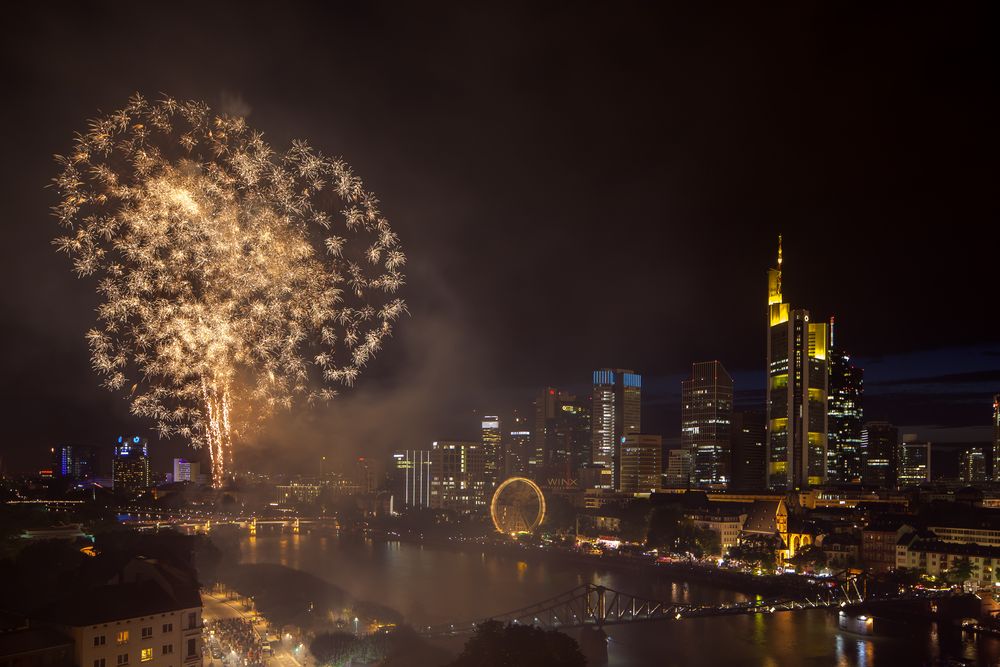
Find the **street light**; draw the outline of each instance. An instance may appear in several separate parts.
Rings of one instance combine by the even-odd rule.
[[[355,635],[357,635],[359,631],[358,629],[359,619],[360,618],[356,617],[354,619],[355,631]]]

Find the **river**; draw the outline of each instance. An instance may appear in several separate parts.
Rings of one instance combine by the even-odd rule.
[[[362,540],[313,535],[275,534],[244,538],[241,545],[243,563],[277,563],[314,574],[348,591],[354,597],[388,605],[402,612],[413,625],[427,625],[480,618],[529,605],[587,582],[654,598],[682,602],[715,604],[746,599],[743,594],[704,585],[671,582],[646,575],[545,561],[524,561],[514,557],[438,548],[402,542]],[[938,657],[960,658],[974,664],[1000,666],[1000,639],[971,637],[949,628],[938,631],[936,626],[911,628],[910,636],[866,638],[838,631],[834,614],[820,610],[766,615],[689,619],[673,622],[653,622],[609,627],[609,665],[791,667],[891,667],[935,664]]]

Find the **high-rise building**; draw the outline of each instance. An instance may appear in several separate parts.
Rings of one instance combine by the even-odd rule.
[[[681,418],[681,431],[682,447],[690,452],[692,464],[692,486],[707,488],[726,488],[731,478],[731,429],[733,406],[733,381],[719,361],[693,363],[690,378],[682,381]]]
[[[641,432],[641,375],[631,370],[605,368],[593,372],[592,410],[591,415],[592,463],[603,466],[603,481],[600,486],[613,489],[618,487],[618,454],[625,434]]]
[[[767,485],[773,490],[800,489],[826,481],[827,448],[828,340],[827,323],[811,321],[809,311],[793,308],[782,299],[782,249],[779,235],[777,266],[768,271],[767,383],[766,395],[768,436],[767,441]]]
[[[969,484],[987,482],[986,461],[986,455],[983,447],[975,446],[971,446],[960,453],[960,476],[962,480]]]
[[[895,487],[897,479],[897,449],[899,441],[898,429],[890,423],[882,421],[867,422],[862,431],[862,459],[863,463],[862,480],[864,485],[887,489]]]
[[[431,469],[432,459],[430,450],[405,450],[392,454],[392,467],[390,473],[390,488],[392,508],[392,512],[398,512],[405,507],[430,507]]]
[[[488,495],[493,488],[489,488],[486,479],[486,457],[480,442],[437,441],[432,443],[431,456],[431,467],[430,507],[438,509],[447,509],[463,511],[485,506],[489,501]]]
[[[686,488],[690,486],[691,473],[691,454],[689,450],[683,449],[673,449],[668,451],[667,465],[664,475],[665,486],[679,488]]]
[[[85,445],[63,445],[53,449],[53,476],[80,481],[90,479],[97,476],[98,451],[96,447]]]
[[[625,435],[620,449],[621,453],[620,458],[621,467],[619,492],[627,494],[646,493],[659,489],[661,485],[663,469],[662,462],[662,439],[660,435],[640,434],[630,433]]]
[[[504,467],[501,425],[499,415],[485,415],[481,421],[481,441],[485,458],[485,467],[487,483],[494,487],[500,483]]]
[[[993,401],[993,419],[994,435],[992,469],[993,481],[1000,481],[1000,394],[995,394]]]
[[[861,437],[863,426],[863,370],[850,363],[850,355],[834,346],[834,321],[831,317],[829,332],[831,348],[829,367],[828,422],[827,477],[829,482],[844,483],[860,483],[862,476]]]
[[[732,491],[749,492],[759,492],[765,488],[765,440],[766,436],[765,417],[763,411],[735,411],[732,418],[731,433],[732,478],[729,487]]]
[[[532,437],[527,418],[515,410],[509,423],[510,427],[507,438],[504,443],[505,457],[505,477],[516,475],[523,475],[528,473],[528,460],[532,445]]]
[[[901,488],[913,485],[918,485],[931,481],[931,442],[918,442],[916,434],[904,434],[898,446],[897,463],[898,461],[897,486]]]
[[[117,444],[114,448],[112,473],[113,487],[116,492],[136,492],[150,487],[150,470],[148,444],[147,440],[138,436],[129,437],[119,436]]]
[[[568,479],[577,477],[578,469],[589,461],[589,453],[591,441],[591,407],[587,400],[578,400],[576,396],[552,387],[545,387],[540,391],[535,404],[536,413],[535,428],[533,435],[533,456],[529,463],[533,476],[537,478],[552,476]]]
[[[187,460],[182,458],[175,458],[173,461],[173,482],[197,482],[201,473],[200,466],[200,462]]]

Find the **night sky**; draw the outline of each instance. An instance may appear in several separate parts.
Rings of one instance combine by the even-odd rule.
[[[298,137],[346,159],[379,197],[409,256],[405,294],[411,313],[357,387],[330,408],[281,416],[255,446],[262,462],[280,446],[283,465],[305,465],[323,451],[335,459],[475,435],[475,413],[527,408],[536,387],[548,384],[584,391],[594,367],[635,368],[645,375],[644,430],[679,436],[679,382],[691,362],[719,358],[736,378],[739,406],[763,405],[766,278],[779,232],[785,236],[785,299],[821,318],[836,315],[838,341],[867,371],[867,417],[889,419],[939,440],[986,440],[993,392],[1000,392],[1000,328],[996,176],[996,76],[985,3],[905,4],[878,10],[866,3],[799,3],[787,10],[712,11],[699,7],[651,13],[616,3],[543,9],[531,4],[492,11],[462,5],[363,3],[321,9],[272,4],[254,10],[237,3],[134,5],[75,4],[8,10],[4,40],[3,271],[4,429],[0,450],[7,470],[37,467],[51,445],[68,442],[107,444],[120,432],[152,434],[151,424],[130,418],[125,400],[98,387],[83,336],[94,320],[94,282],[74,279],[67,258],[56,254],[52,154],[66,151],[89,117],[121,107],[132,92],[204,100],[218,109],[243,114],[279,150]],[[184,448],[153,440],[158,465]]]

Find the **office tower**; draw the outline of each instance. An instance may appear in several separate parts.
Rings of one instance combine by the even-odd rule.
[[[731,479],[731,428],[733,405],[733,381],[719,361],[693,363],[690,378],[682,381],[681,420],[681,431],[682,447],[690,452],[692,467],[692,486],[707,488],[725,488]]]
[[[641,432],[641,375],[630,370],[618,369],[601,369],[593,373],[592,411],[591,416],[592,450],[592,463],[603,466],[601,488],[618,488],[617,458],[624,434]]]
[[[117,492],[136,492],[150,487],[150,474],[148,444],[147,440],[138,436],[127,438],[119,435],[117,444],[114,448],[112,473],[113,489]]]
[[[993,420],[994,434],[992,470],[994,481],[1000,481],[1000,394],[995,394],[993,401]]]
[[[509,423],[510,427],[507,438],[504,444],[505,456],[505,477],[527,474],[529,453],[532,445],[532,437],[527,418],[515,410]]]
[[[747,492],[757,492],[765,489],[765,440],[766,436],[765,415],[763,411],[737,411],[732,414],[731,437],[732,478],[729,488],[734,491]]]
[[[859,483],[862,477],[861,454],[861,434],[863,426],[863,370],[853,365],[848,354],[834,345],[834,321],[831,317],[829,332],[831,348],[829,365],[828,424],[827,478],[829,482],[844,483]]]
[[[827,323],[810,321],[809,310],[791,308],[790,304],[783,301],[782,288],[782,247],[779,235],[777,266],[768,271],[767,383],[766,394],[768,434],[766,455],[768,487],[773,490],[800,489],[823,483],[826,479],[828,370],[827,365]]]
[[[535,429],[533,436],[532,456],[529,460],[529,468],[535,478],[555,476],[565,479],[576,478],[580,467],[588,462],[591,439],[591,412],[588,400],[579,400],[576,396],[552,387],[545,387],[540,391],[535,404],[536,412]]]
[[[969,484],[987,482],[986,461],[986,455],[983,447],[972,446],[960,452],[960,476],[963,481]]]
[[[673,449],[668,451],[667,466],[664,474],[665,480],[665,485],[669,487],[679,487],[688,488],[690,485],[691,473],[691,458],[690,451],[685,449]]]
[[[863,463],[862,480],[864,485],[887,489],[895,487],[897,474],[897,448],[899,440],[898,429],[887,422],[881,421],[875,421],[866,423],[862,431],[862,459]]]
[[[98,473],[97,466],[98,453],[96,447],[84,445],[63,445],[53,449],[53,476],[80,481],[96,477]]]
[[[197,482],[200,474],[200,463],[195,461],[191,461],[181,458],[175,458],[173,461],[173,482]]]
[[[405,450],[392,454],[392,468],[390,472],[390,488],[392,508],[392,512],[398,512],[405,507],[430,507],[431,469],[432,458],[430,450]]]
[[[663,469],[662,462],[662,439],[660,435],[639,434],[631,433],[625,435],[620,449],[621,453],[620,457],[621,467],[619,492],[627,494],[644,493],[655,491],[661,487]]]
[[[931,442],[918,442],[915,434],[904,434],[898,446],[897,463],[898,461],[897,485],[900,489],[908,486],[922,484],[931,480]]]
[[[375,461],[366,457],[358,457],[354,462],[351,474],[351,481],[360,494],[372,494],[376,493],[378,476],[376,469]]]
[[[501,428],[499,415],[485,415],[481,421],[481,442],[485,458],[485,466],[487,483],[495,487],[500,482],[504,467]]]
[[[488,488],[486,480],[486,457],[481,444],[477,442],[437,441],[432,443],[431,456],[431,475],[430,504],[431,508],[464,511],[487,505],[491,496],[492,488]]]

